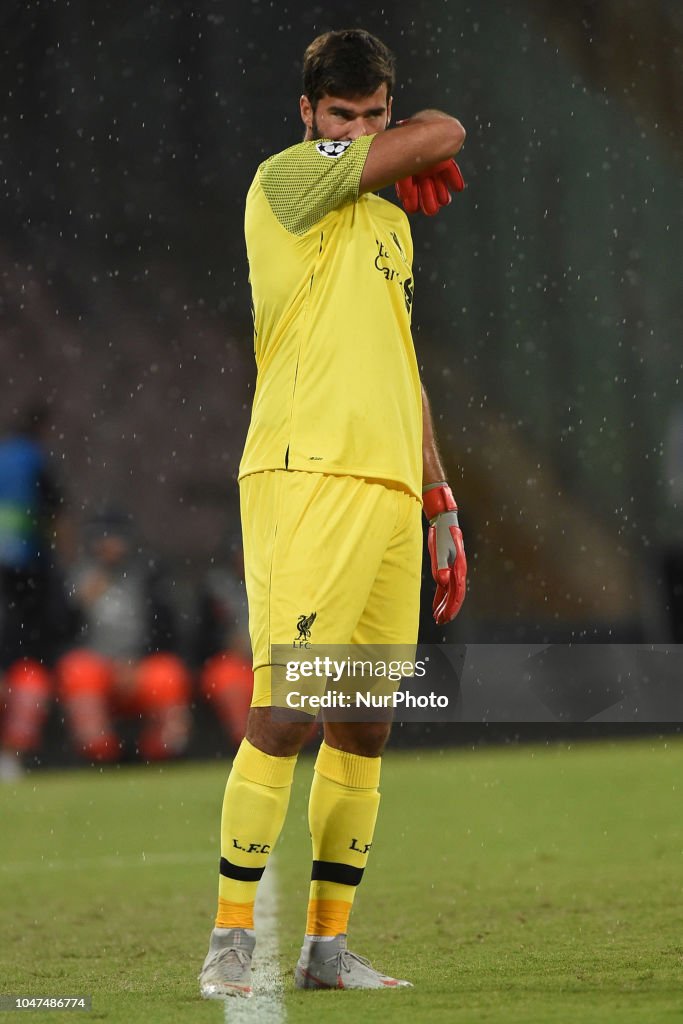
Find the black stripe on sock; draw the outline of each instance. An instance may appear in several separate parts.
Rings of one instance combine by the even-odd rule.
[[[232,863],[225,858],[220,857],[220,873],[222,876],[236,880],[248,882],[256,882],[260,880],[266,867],[253,868],[240,866]]]
[[[313,881],[317,880],[337,883],[350,886],[357,886],[361,881],[364,872],[364,868],[357,868],[347,864],[335,862],[317,861],[313,861],[311,877]]]

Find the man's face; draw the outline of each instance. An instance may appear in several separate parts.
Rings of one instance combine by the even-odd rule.
[[[346,98],[323,95],[314,109],[306,96],[302,96],[300,100],[301,116],[306,128],[305,140],[329,139],[335,141],[352,141],[364,135],[370,135],[385,130],[388,126],[391,114],[391,98],[387,98],[387,84],[383,83],[376,91],[368,96]]]

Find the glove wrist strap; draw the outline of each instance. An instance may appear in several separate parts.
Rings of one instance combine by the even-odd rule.
[[[439,515],[445,512],[457,512],[458,508],[450,488],[447,483],[445,481],[430,485],[423,490],[422,498],[423,502],[423,510],[427,519],[431,521]]]

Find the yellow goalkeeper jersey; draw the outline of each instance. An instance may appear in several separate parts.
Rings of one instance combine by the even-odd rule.
[[[396,483],[420,498],[422,478],[422,416],[420,380],[410,328],[413,292],[411,235],[406,215],[395,205],[371,194],[358,195],[359,183],[373,135],[352,141],[304,141],[268,159],[259,167],[246,199],[245,229],[253,303],[257,376],[251,421],[239,473],[240,478],[263,470],[286,469],[356,476]]]

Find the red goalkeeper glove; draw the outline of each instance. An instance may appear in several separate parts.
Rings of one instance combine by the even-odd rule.
[[[426,216],[434,216],[442,206],[450,205],[452,192],[461,191],[466,187],[458,164],[452,159],[447,159],[419,173],[397,181],[395,187],[397,195],[407,213],[414,213],[421,209]]]
[[[433,615],[437,624],[444,624],[452,620],[458,613],[465,598],[467,565],[462,535],[458,522],[458,509],[449,486],[444,481],[423,491],[423,510],[430,523],[428,538],[428,548],[431,560],[432,574],[437,587],[433,603]]]

